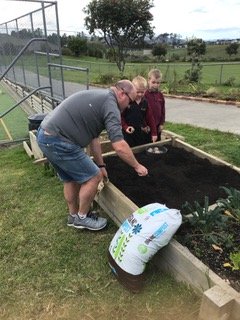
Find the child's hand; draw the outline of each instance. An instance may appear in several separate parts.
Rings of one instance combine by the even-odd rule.
[[[152,136],[152,142],[156,142],[157,140],[157,136]]]
[[[126,132],[130,134],[131,134],[135,131],[134,127],[130,126],[128,128],[127,126]]]
[[[140,127],[142,128],[140,129],[146,133],[149,133],[150,131],[150,127],[148,126],[144,127]]]
[[[165,128],[164,127],[163,125],[159,125],[159,131],[161,131]]]

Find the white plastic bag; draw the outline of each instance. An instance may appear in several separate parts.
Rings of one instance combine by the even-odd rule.
[[[133,275],[138,275],[144,272],[146,264],[158,250],[167,245],[181,224],[182,220],[182,217],[179,210],[175,209],[168,209],[165,205],[158,203],[153,203],[140,208],[132,214],[122,224],[112,240],[109,248],[109,252],[114,260],[121,269]]]

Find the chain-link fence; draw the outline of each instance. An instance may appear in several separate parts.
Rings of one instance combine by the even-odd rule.
[[[39,8],[26,14],[9,21],[0,24],[0,81],[4,82],[4,89],[0,98],[0,102],[6,94],[6,84],[18,94],[21,100],[27,98],[30,104],[33,108],[32,112],[43,112],[48,111],[56,106],[61,101],[73,91],[66,92],[64,81],[64,74],[65,70],[75,72],[83,73],[82,82],[75,91],[88,88],[89,77],[87,68],[76,67],[63,65],[62,61],[57,2],[42,1],[38,0]],[[7,127],[4,122],[6,118],[13,117],[18,104],[13,106],[5,107],[0,111],[0,120],[8,136],[12,136],[10,132],[16,129],[17,124],[12,128]],[[21,107],[25,104],[21,101]],[[23,5],[25,1],[21,1]],[[11,109],[11,113],[7,112]]]
[[[41,87],[50,87],[45,89],[45,93],[50,96],[62,96],[59,86],[56,91],[52,86],[51,79],[51,69],[48,63],[61,63],[61,51],[57,10],[56,3],[42,2],[39,3],[41,8],[14,19],[6,22],[0,25],[0,72],[2,76],[7,71],[4,77],[17,85],[30,89],[35,89]],[[55,77],[61,79],[61,68],[54,70]],[[40,73],[45,76],[40,77]]]
[[[201,62],[201,81],[208,85],[223,85],[232,79],[235,86],[240,86],[240,62]],[[191,69],[191,62],[182,63],[180,62],[172,63],[167,62],[161,63],[128,63],[125,64],[124,76],[130,79],[137,75],[142,75],[146,77],[149,70],[153,68],[159,68],[163,75],[164,81],[168,82],[184,79],[185,72],[189,69]],[[90,82],[97,82],[101,78],[111,79],[111,77],[119,77],[119,72],[116,63],[87,61],[75,59],[69,59],[63,56],[63,62],[69,65],[81,66],[89,69]]]

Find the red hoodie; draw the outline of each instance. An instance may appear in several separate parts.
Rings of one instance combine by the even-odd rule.
[[[147,90],[146,89],[145,96],[148,102],[149,107],[151,107],[156,125],[158,127],[159,125],[163,125],[165,122],[165,100],[163,95],[161,92],[157,91],[156,92]]]

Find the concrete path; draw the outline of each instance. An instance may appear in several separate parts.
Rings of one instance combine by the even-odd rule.
[[[177,123],[188,124],[204,128],[215,129],[225,132],[229,132],[240,135],[240,106],[238,107],[234,105],[213,103],[212,102],[188,100],[184,99],[165,97],[166,101],[166,121]],[[79,84],[65,81],[64,84],[66,97],[80,90],[86,90],[86,85]],[[57,80],[53,80],[52,82],[54,93],[61,98],[62,95],[62,86],[61,82]],[[40,86],[36,81],[36,74],[28,72],[27,76],[31,81],[31,86],[36,87]],[[49,85],[49,79],[40,75],[40,85],[42,86]],[[89,86],[89,90],[93,89],[98,87]]]
[[[166,121],[177,123],[188,124],[204,128],[213,129],[217,129],[224,132],[229,132],[240,135],[240,108],[234,105],[212,103],[206,102],[172,98],[166,98]]]
[[[166,103],[166,121],[176,123],[187,124],[204,128],[211,129],[216,129],[220,131],[233,133],[240,135],[240,107],[234,105],[214,103],[210,102],[202,101],[198,101],[182,99],[165,97]],[[65,81],[65,85],[66,97],[80,89],[85,89],[82,85],[66,82]],[[90,90],[96,88],[91,86],[90,85]]]
[[[204,128],[211,129],[216,129],[224,132],[228,132],[240,135],[240,107],[235,105],[223,104],[209,102],[203,101],[198,101],[174,98],[165,97],[166,103],[166,121],[176,123],[187,124]],[[73,93],[77,91],[81,88],[81,90],[86,88],[80,85],[68,82],[65,82],[66,97]],[[96,88],[91,86],[90,85],[90,90]]]

